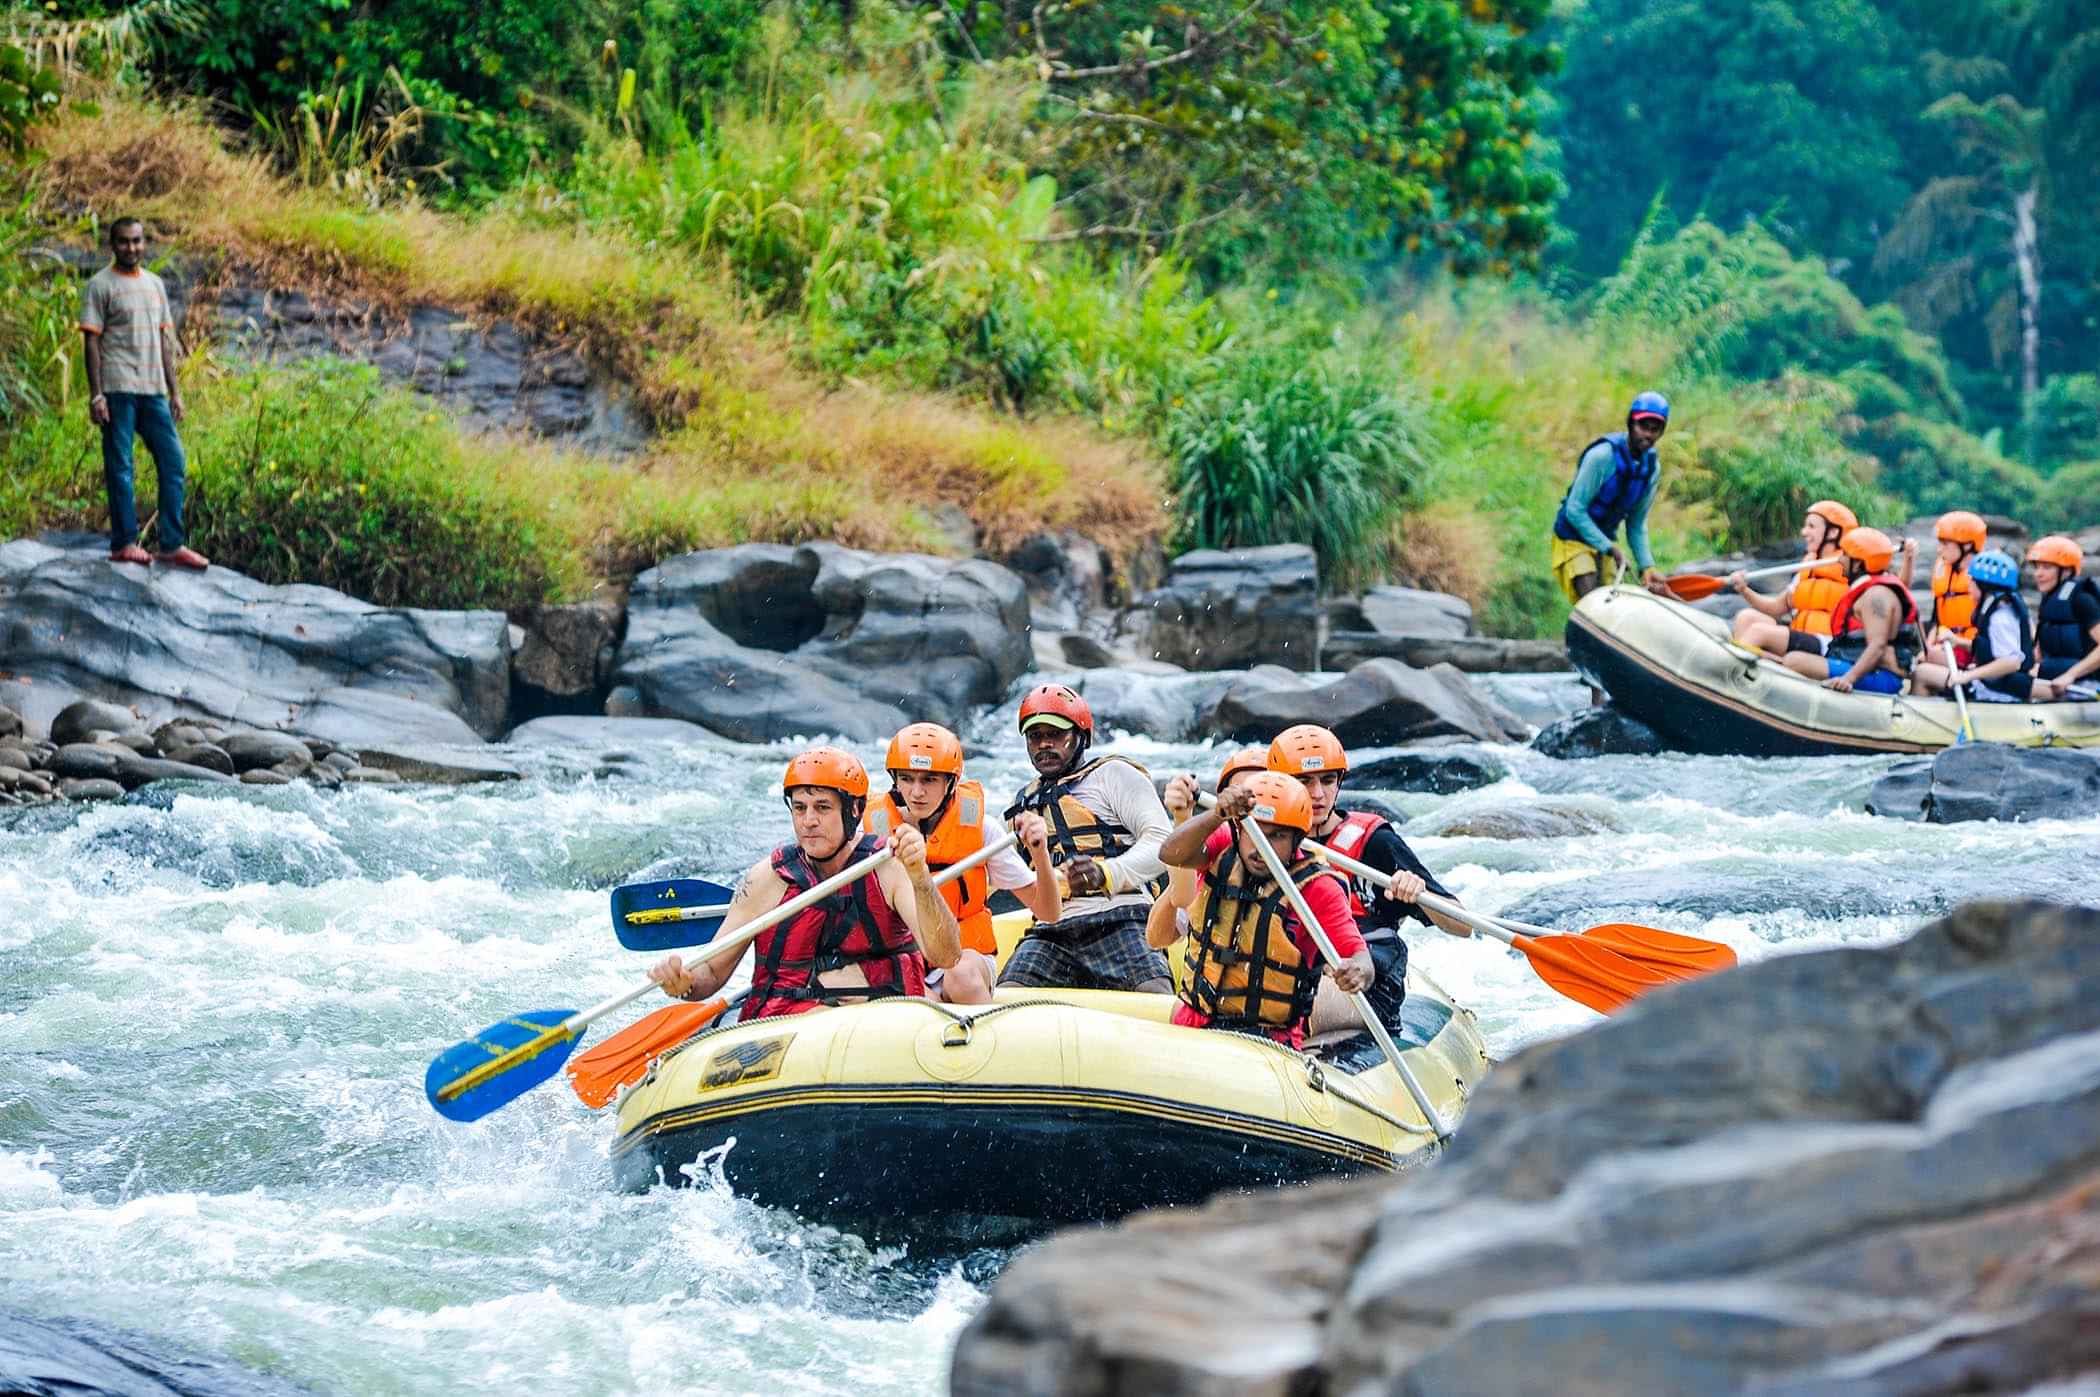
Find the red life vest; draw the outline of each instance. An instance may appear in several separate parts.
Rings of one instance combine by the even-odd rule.
[[[1349,813],[1333,834],[1320,841],[1339,854],[1361,862],[1363,850],[1372,834],[1388,822],[1381,816],[1367,811]],[[1344,880],[1347,887],[1351,914],[1361,922],[1370,913],[1362,880],[1349,874]]]
[[[752,985],[740,1015],[740,1021],[797,1013],[841,1001],[924,994],[926,965],[909,928],[886,899],[875,873],[871,872],[757,938]],[[797,844],[775,850],[771,867],[787,886],[784,903],[822,881]],[[855,965],[860,966],[868,985],[828,986],[817,982],[823,973]],[[859,861],[881,848],[881,841],[866,837],[857,844],[848,861]]]
[[[1886,572],[1862,577],[1848,589],[1832,612],[1832,639],[1828,653],[1833,658],[1857,658],[1865,652],[1864,622],[1855,612],[1857,602],[1872,587],[1885,586],[1893,590],[1901,600],[1902,612],[1895,635],[1890,638],[1889,659],[1884,660],[1882,667],[1899,673],[1914,658],[1915,646],[1910,633],[1918,622],[1918,612],[1910,590],[1898,579]]]

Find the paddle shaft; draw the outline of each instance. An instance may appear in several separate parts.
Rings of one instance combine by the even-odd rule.
[[[1404,1060],[1365,993],[1357,992],[1349,996],[1363,1023],[1385,1055],[1440,1142],[1447,1142],[1451,1132]],[[1299,919],[1329,963],[1339,968],[1343,961],[1321,923],[1313,913],[1302,892],[1255,820],[1245,822],[1272,877],[1285,893]]]
[[[1943,648],[1949,674],[1949,686],[1955,697],[1959,711],[1962,740],[1973,740],[1974,733],[1962,684],[1955,682],[1959,671],[1952,640],[1943,638]]]

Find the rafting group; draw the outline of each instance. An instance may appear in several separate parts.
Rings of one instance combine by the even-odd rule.
[[[891,996],[920,995],[951,1005],[991,1004],[999,987],[1106,990],[1179,996],[1172,1023],[1260,1033],[1295,1047],[1310,1035],[1357,1024],[1350,996],[1365,994],[1382,1021],[1395,1022],[1405,995],[1407,952],[1398,927],[1409,918],[1466,937],[1466,923],[1424,908],[1422,895],[1455,903],[1386,820],[1339,803],[1349,758],[1333,732],[1311,724],[1289,728],[1266,748],[1233,753],[1212,783],[1177,774],[1160,790],[1145,769],[1122,755],[1091,755],[1096,726],[1085,699],[1064,684],[1042,684],[1023,698],[1018,727],[1035,773],[1003,813],[1013,841],[953,880],[935,881],[999,839],[982,786],[966,776],[960,738],[937,723],[912,723],[887,748],[888,791],[874,795],[863,763],[838,747],[810,748],[788,762],[781,781],[793,837],[742,875],[718,934],[724,936],[882,849],[891,859],[757,939],[742,1022]],[[719,991],[735,965],[727,956],[690,966],[675,953],[655,965],[650,976],[674,999],[703,1000]],[[1008,891],[1030,911],[1032,923],[1001,965],[990,903],[993,891]],[[1364,868],[1353,878],[1313,854],[1312,841]]]

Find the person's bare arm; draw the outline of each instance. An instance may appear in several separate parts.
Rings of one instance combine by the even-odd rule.
[[[1873,673],[1886,655],[1898,626],[1896,603],[1886,587],[1876,586],[1860,598],[1858,605],[1867,642],[1864,652],[1846,673],[1826,681],[1826,686],[1840,692],[1850,692],[1859,677]]]
[[[708,960],[704,949],[689,967],[677,954],[667,956],[650,970],[650,976],[670,998],[702,999],[716,992],[730,977],[742,957],[742,952]],[[715,936],[719,939],[747,925],[780,903],[786,889],[768,860],[753,865],[739,880],[728,910]]]
[[[1039,924],[1053,924],[1062,919],[1063,904],[1054,863],[1047,842],[1047,824],[1039,814],[1023,814],[1015,818],[1013,829],[1027,853],[1036,876],[1033,884],[1013,890]]]
[[[96,331],[83,329],[85,371],[90,392],[89,411],[91,421],[99,425],[108,423],[110,416],[103,386],[103,369],[101,335]]]
[[[1161,844],[1159,858],[1167,867],[1200,870],[1207,864],[1205,846],[1211,834],[1225,822],[1246,817],[1253,808],[1253,797],[1243,786],[1232,786],[1221,793],[1214,805],[1197,813],[1174,829]]]
[[[959,922],[933,882],[926,861],[923,835],[911,824],[902,824],[890,833],[889,846],[896,857],[877,872],[887,898],[910,928],[928,964],[943,970],[953,966],[961,959],[962,948]]]
[[[164,382],[172,418],[177,423],[182,422],[186,411],[177,380],[177,363],[180,350],[178,337],[172,324],[164,323],[160,329]]]
[[[1776,620],[1788,617],[1793,609],[1791,587],[1779,594],[1765,594],[1750,588],[1744,574],[1739,571],[1730,575],[1729,582],[1731,587],[1749,607]]]

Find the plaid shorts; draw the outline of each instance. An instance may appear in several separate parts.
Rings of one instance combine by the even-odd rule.
[[[1002,986],[1123,990],[1168,989],[1172,984],[1164,954],[1147,946],[1145,931],[1148,906],[1116,907],[1082,919],[1069,919],[1050,928],[1035,927],[1015,948],[997,982]]]

